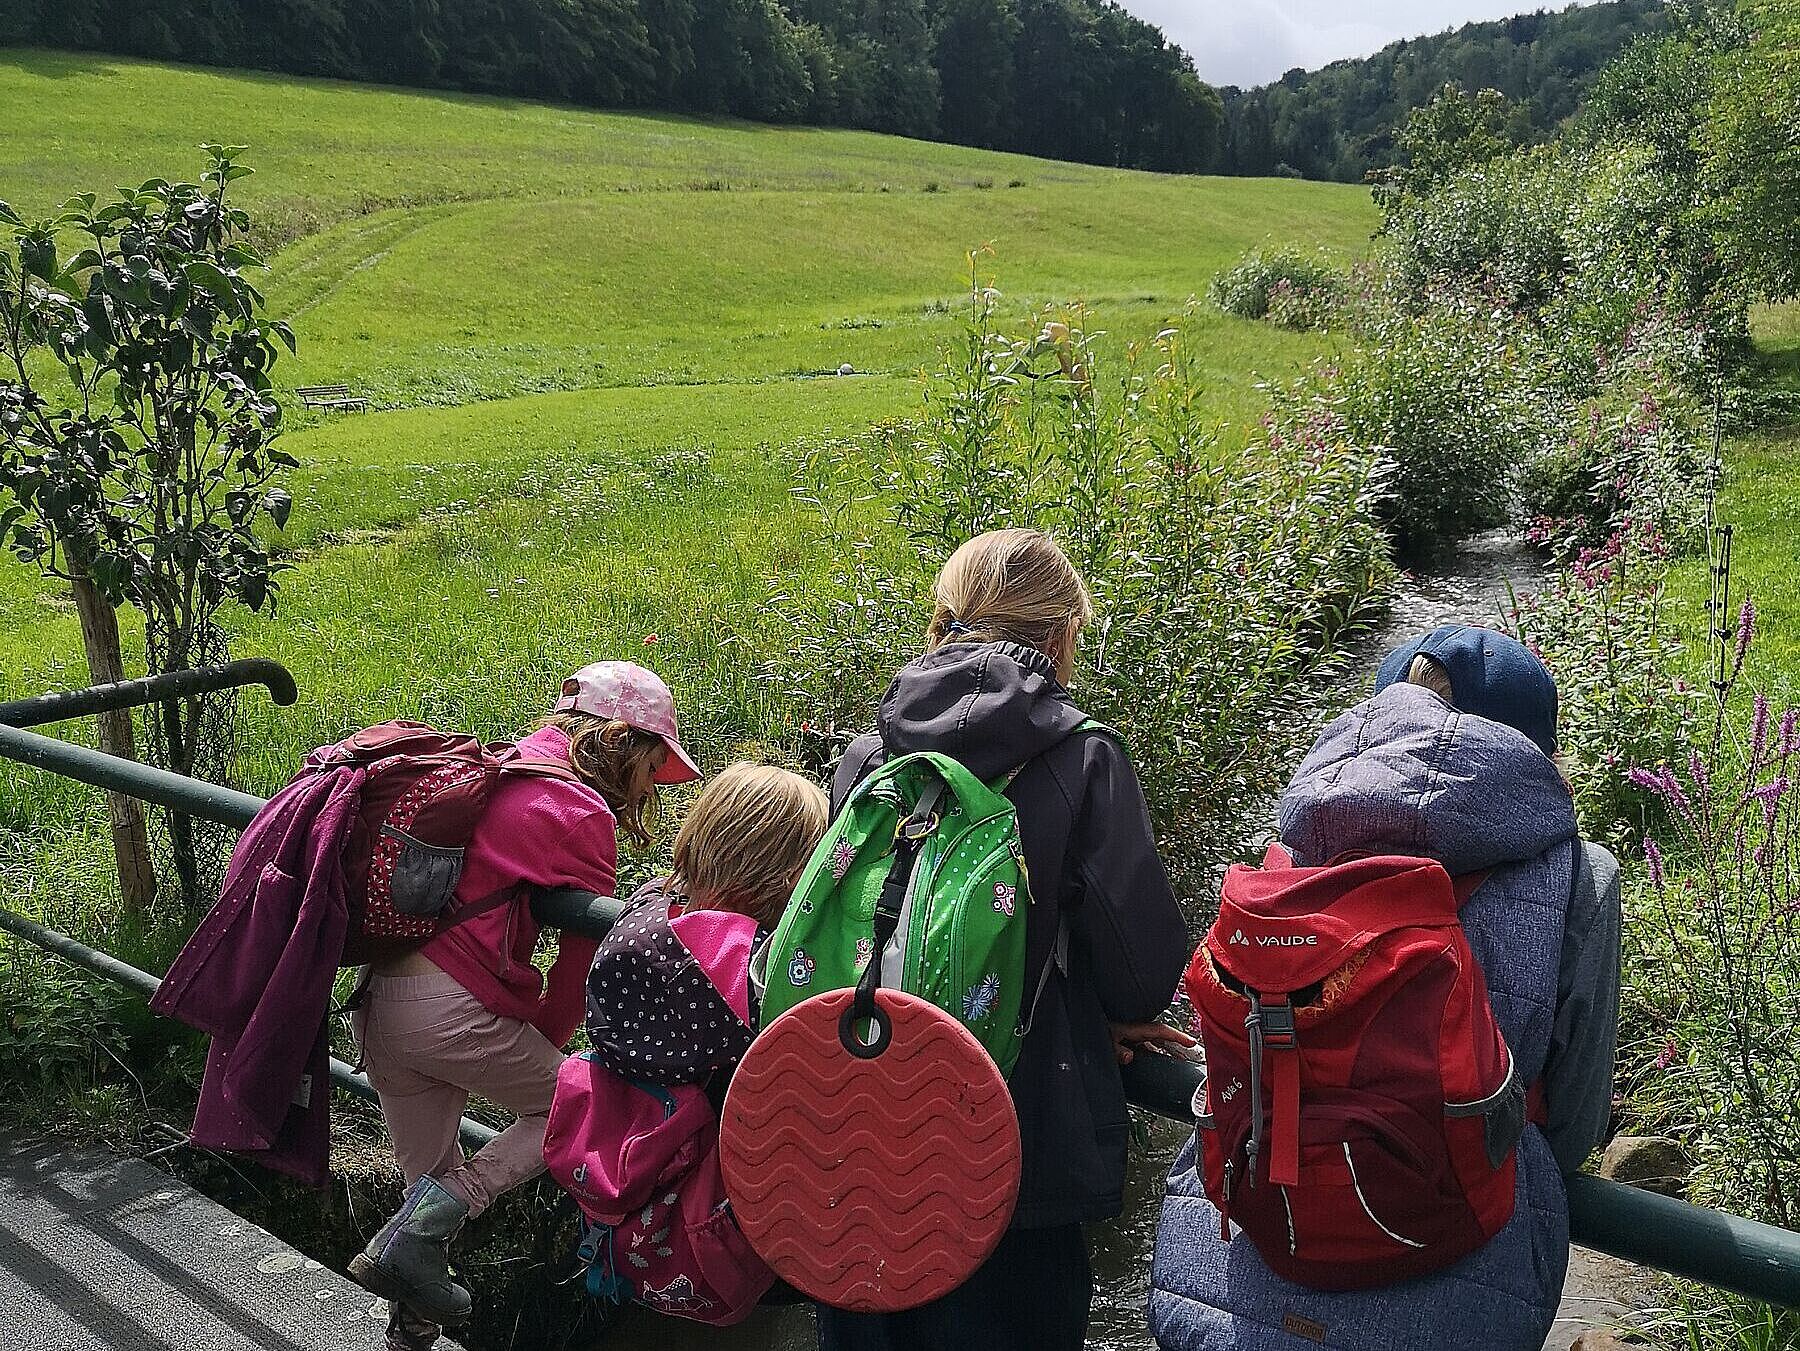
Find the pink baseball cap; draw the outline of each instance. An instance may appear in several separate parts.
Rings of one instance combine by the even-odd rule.
[[[621,721],[636,729],[655,734],[663,740],[669,754],[654,780],[660,784],[679,784],[702,778],[700,769],[678,742],[674,700],[669,688],[656,674],[633,662],[602,661],[585,666],[564,681],[554,712],[577,711],[610,720]]]

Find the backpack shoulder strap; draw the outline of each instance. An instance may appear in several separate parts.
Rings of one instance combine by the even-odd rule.
[[[1024,770],[1035,760],[1041,758],[1075,736],[1088,732],[1102,733],[1123,744],[1123,738],[1113,728],[1085,715],[1076,726],[1034,756],[1015,767],[992,785],[996,792],[1004,793]]]
[[[501,772],[523,776],[546,778],[565,782],[586,783],[567,761],[535,756],[526,756],[515,743],[495,743],[485,748],[495,759]]]

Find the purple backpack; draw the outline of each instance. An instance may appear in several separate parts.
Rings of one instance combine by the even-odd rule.
[[[633,1301],[662,1312],[724,1327],[744,1319],[773,1285],[774,1277],[738,1228],[719,1170],[717,1113],[701,1084],[661,1085],[630,1078],[604,1066],[591,1052],[567,1059],[560,1072],[543,1145],[550,1175],[577,1202],[585,1221],[578,1255],[591,1295],[616,1302]],[[678,918],[671,927],[697,963],[710,974],[722,968],[746,973],[756,925],[745,917],[713,912]],[[747,979],[729,980],[731,1012],[749,1023]]]

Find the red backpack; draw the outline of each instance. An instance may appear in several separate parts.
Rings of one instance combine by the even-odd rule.
[[[512,889],[454,908],[454,894],[462,875],[466,847],[502,774],[522,774],[579,782],[569,764],[523,757],[511,743],[484,744],[466,734],[442,733],[419,723],[393,721],[368,728],[308,756],[303,774],[359,768],[366,772],[358,809],[343,845],[349,917],[345,947],[338,964],[344,968],[384,960],[420,947],[446,929],[511,901]]]
[[[1514,1208],[1515,1152],[1528,1097],[1489,1002],[1485,980],[1457,916],[1486,873],[1452,880],[1439,863],[1416,857],[1370,857],[1301,869],[1276,845],[1260,869],[1238,865],[1227,871],[1220,914],[1191,961],[1184,984],[1199,1019],[1209,1076],[1195,1103],[1205,1191],[1226,1222],[1239,1224],[1276,1275],[1314,1289],[1343,1290],[1384,1285],[1448,1266],[1487,1242],[1509,1221]]]

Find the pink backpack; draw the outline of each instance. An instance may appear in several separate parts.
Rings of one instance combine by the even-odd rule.
[[[579,1255],[591,1295],[619,1303],[628,1298],[662,1312],[724,1327],[748,1316],[775,1281],[772,1272],[755,1254],[733,1217],[719,1167],[717,1114],[701,1086],[668,1087],[626,1080],[584,1055],[568,1058],[560,1071],[543,1151],[551,1176],[576,1200],[585,1220]]]

